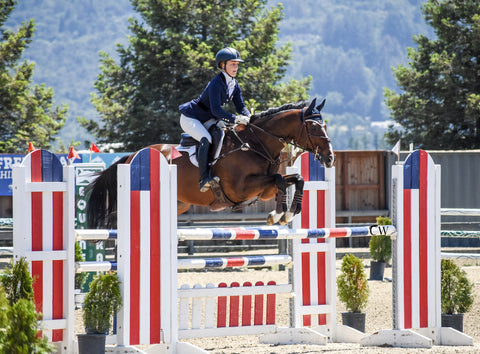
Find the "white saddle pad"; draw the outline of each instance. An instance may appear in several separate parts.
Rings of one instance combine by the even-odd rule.
[[[179,151],[183,151],[188,153],[191,162],[194,166],[198,167],[197,155],[195,154],[196,150],[196,146],[190,146],[186,147],[182,146],[177,147],[178,152]],[[219,143],[214,155],[214,159],[215,159],[220,155],[222,144],[223,146],[223,140],[226,132],[222,132],[222,135]],[[215,164],[215,160],[213,164]]]

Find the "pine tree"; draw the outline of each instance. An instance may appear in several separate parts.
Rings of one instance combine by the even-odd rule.
[[[385,137],[392,145],[401,138],[405,144],[413,143],[416,148],[433,149],[480,149],[480,82],[479,78],[480,66],[480,0],[443,0],[430,0],[421,7],[428,25],[433,26],[437,39],[430,39],[421,35],[414,38],[418,48],[408,48],[409,66],[400,65],[393,70],[402,93],[397,93],[389,90],[385,90],[386,102],[393,118],[401,127],[391,126]]]
[[[34,64],[26,61],[20,62],[23,53],[27,46],[31,43],[35,29],[35,25],[33,19],[21,25],[16,33],[3,27],[6,21],[18,2],[11,0],[0,0],[0,152],[26,152],[28,141],[34,141],[36,148],[50,148],[54,137],[65,123],[66,107],[53,107],[53,90],[42,85],[31,86],[34,68]]]
[[[127,151],[135,150],[147,145],[160,142],[178,142],[180,137],[179,115],[178,106],[200,95],[208,82],[217,72],[214,59],[215,53],[222,48],[228,46],[236,48],[245,60],[237,77],[242,87],[242,93],[249,109],[262,110],[288,102],[294,102],[307,99],[311,78],[305,78],[299,81],[282,82],[291,56],[291,47],[288,43],[277,48],[278,24],[283,17],[281,5],[270,9],[265,9],[266,0],[225,0],[218,2],[210,2],[191,0],[131,0],[134,7],[142,19],[130,19],[131,36],[127,47],[118,45],[119,64],[106,54],[101,55],[101,72],[95,83],[96,93],[92,101],[101,116],[101,122],[82,120],[82,124],[101,142],[121,142]]]
[[[16,262],[11,261],[11,265],[5,269],[5,273],[0,279],[0,307],[7,319],[7,322],[4,321],[5,317],[0,316],[0,330],[2,330],[0,337],[0,353],[50,353],[54,352],[54,347],[48,344],[48,339],[45,335],[43,338],[38,335],[39,327],[39,321],[41,314],[36,312],[34,301],[34,296],[32,279],[29,269],[29,265],[25,258],[21,258]]]

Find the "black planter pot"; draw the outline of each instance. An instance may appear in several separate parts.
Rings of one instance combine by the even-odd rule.
[[[463,332],[463,314],[443,314],[442,313],[441,318],[442,327],[450,327],[455,329],[461,332]]]
[[[365,323],[366,315],[365,313],[343,312],[342,313],[342,324],[353,328],[361,332],[365,333]]]
[[[105,334],[78,334],[78,348],[79,354],[105,354],[105,350],[106,336]]]
[[[383,262],[371,261],[370,264],[370,280],[379,280],[383,281],[385,267],[387,263]]]

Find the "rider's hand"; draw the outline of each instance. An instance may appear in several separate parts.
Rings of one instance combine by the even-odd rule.
[[[224,130],[225,130],[227,126],[226,127],[226,123],[222,120],[218,120],[216,124],[219,129]]]
[[[243,115],[237,115],[235,118],[235,124],[243,124],[245,125],[249,123],[250,121],[250,117]]]

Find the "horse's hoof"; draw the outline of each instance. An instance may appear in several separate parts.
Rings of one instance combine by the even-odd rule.
[[[274,224],[274,219],[272,215],[270,214],[269,214],[266,221],[266,224],[269,226]]]
[[[289,211],[285,213],[284,217],[287,223],[291,222],[294,218],[295,214]]]
[[[280,219],[278,223],[281,225],[286,225],[288,222],[286,218],[285,213]]]
[[[273,211],[269,213],[267,219],[267,225],[273,225],[279,221],[284,214],[284,213],[279,214],[275,211]]]

